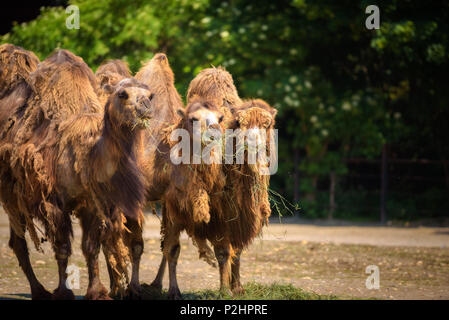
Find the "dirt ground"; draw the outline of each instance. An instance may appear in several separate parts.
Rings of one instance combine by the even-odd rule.
[[[288,219],[273,219],[269,226],[242,257],[242,276],[243,282],[255,281],[261,283],[290,283],[305,290],[323,294],[332,294],[344,299],[356,298],[405,299],[449,299],[449,228],[431,228],[427,227],[407,228],[382,227],[371,225],[312,223],[290,218]],[[0,208],[0,298],[29,298],[29,287],[12,251],[8,246],[9,233],[8,218]],[[188,238],[183,234],[181,254],[178,267],[178,280],[181,291],[218,288],[219,280],[217,270],[198,259],[198,254]],[[159,220],[155,216],[147,215],[144,234],[145,242],[145,249],[141,265],[141,282],[150,283],[155,276],[161,256],[159,248]],[[57,284],[57,269],[51,248],[46,245],[42,254],[31,248],[32,262],[37,276],[47,288],[53,290]],[[74,220],[75,230],[74,253],[70,261],[81,269],[81,288],[73,291],[81,298],[87,287],[87,270],[80,248],[80,229],[77,220]],[[377,265],[380,271],[380,289],[367,289],[365,283],[368,276],[365,272],[367,265]],[[101,261],[102,279],[108,287],[108,278],[103,257]],[[164,279],[164,286],[168,287],[168,279]]]

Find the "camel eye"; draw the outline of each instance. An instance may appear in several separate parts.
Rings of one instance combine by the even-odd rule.
[[[148,99],[151,101],[153,99],[154,95],[153,93],[149,95]]]
[[[223,114],[219,119],[219,122],[222,122],[224,118]]]
[[[118,97],[121,99],[128,99],[128,95],[126,91],[125,90],[121,90],[118,94]]]

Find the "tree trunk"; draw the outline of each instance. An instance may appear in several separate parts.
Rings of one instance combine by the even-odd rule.
[[[381,224],[385,224],[387,220],[386,206],[387,188],[387,147],[385,144],[382,149],[381,175],[381,181],[380,202],[380,220]]]

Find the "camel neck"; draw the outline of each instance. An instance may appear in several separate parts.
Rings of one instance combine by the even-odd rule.
[[[129,160],[136,161],[136,150],[142,135],[142,130],[133,129],[127,126],[114,126],[110,118],[109,114],[105,111],[104,120],[104,124],[101,136],[95,147],[93,154],[94,159],[92,159],[94,163],[98,164],[96,167],[97,172],[96,174],[98,181],[104,182],[112,178],[112,176],[122,169],[123,163],[127,163]]]

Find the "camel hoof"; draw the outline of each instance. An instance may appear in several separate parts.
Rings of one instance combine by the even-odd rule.
[[[232,293],[234,296],[237,295],[243,295],[245,293],[245,289],[240,285],[236,286],[232,288]]]
[[[110,297],[114,300],[121,300],[126,298],[127,294],[127,290],[121,287],[116,287],[118,288],[111,288],[111,289],[109,293],[109,297]]]
[[[130,284],[126,292],[126,299],[129,300],[141,300],[142,298],[142,289],[140,285],[134,285]]]
[[[58,287],[53,293],[53,300],[75,300],[75,296],[72,290],[65,288]]]
[[[220,289],[219,293],[221,297],[232,297],[233,295],[233,294],[229,288],[220,288]]]
[[[153,281],[149,286],[154,289],[158,291],[159,292],[163,291],[162,290],[162,283],[157,282]]]
[[[108,290],[103,286],[98,287],[100,288],[93,287],[88,289],[88,290],[84,298],[86,300],[113,300],[108,294]]]
[[[40,288],[33,290],[31,296],[32,296],[32,300],[51,300],[53,299],[53,295],[42,286]]]
[[[171,300],[183,300],[180,290],[176,287],[177,288],[170,288],[168,292],[168,299]]]

